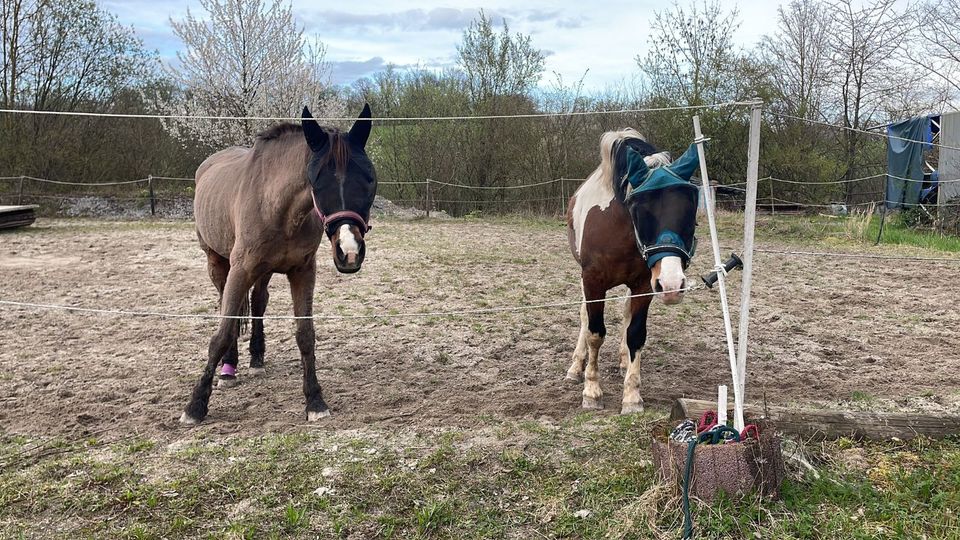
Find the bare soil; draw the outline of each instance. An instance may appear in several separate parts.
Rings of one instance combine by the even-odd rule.
[[[84,314],[0,306],[0,432],[42,436],[142,436],[169,440],[192,435],[249,435],[322,429],[471,427],[490,417],[543,420],[579,415],[581,386],[563,382],[578,331],[577,306],[477,315],[317,321],[318,375],[333,416],[317,424],[306,423],[293,321],[267,321],[267,374],[257,378],[246,376],[246,342],[242,343],[240,386],[213,392],[209,417],[199,428],[183,428],[176,421],[201,370],[216,321]],[[851,407],[960,413],[960,283],[957,263],[797,258],[757,253],[747,400],[775,405],[840,403]],[[569,253],[563,225],[555,221],[395,220],[380,220],[369,238],[364,270],[349,277],[335,274],[326,241],[321,249],[314,311],[324,315],[385,315],[574,301],[580,296],[578,269]],[[191,314],[217,313],[217,299],[190,223],[41,220],[31,228],[0,234],[0,299],[101,308]],[[653,305],[643,360],[643,394],[650,404],[685,395],[708,400],[730,377],[717,291],[696,291],[677,306]],[[621,305],[607,303],[608,337],[600,355],[606,414],[618,414],[622,388],[617,359]],[[285,276],[274,276],[267,316],[292,314]],[[692,277],[708,271],[707,237],[689,273]],[[734,274],[731,298],[738,302],[739,274]],[[791,248],[788,244],[764,240],[763,248]]]

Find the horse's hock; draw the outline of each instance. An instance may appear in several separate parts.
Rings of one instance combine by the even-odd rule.
[[[757,492],[766,497],[778,498],[785,471],[781,448],[781,438],[772,426],[768,424],[761,427],[759,440],[753,439],[737,443],[711,444],[699,444],[694,448],[693,465],[690,476],[689,495],[710,503],[722,491],[732,498]],[[652,446],[653,460],[662,480],[681,491],[688,454],[688,444],[675,441],[669,438],[670,428],[666,423],[654,427]]]

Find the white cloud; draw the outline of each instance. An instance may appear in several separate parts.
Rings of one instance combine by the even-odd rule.
[[[309,35],[317,35],[328,47],[328,60],[332,63],[336,82],[348,82],[351,77],[369,75],[384,65],[440,67],[451,65],[463,30],[479,12],[480,6],[473,1],[454,0],[411,3],[383,0],[369,0],[355,5],[340,3],[336,8],[309,0],[293,0],[294,10]],[[576,80],[589,68],[585,83],[588,88],[597,89],[632,77],[637,71],[635,56],[647,54],[649,29],[655,10],[669,9],[671,4],[656,0],[609,1],[592,3],[569,0],[529,0],[521,5],[511,0],[489,0],[482,6],[499,27],[501,17],[506,19],[511,31],[531,35],[535,46],[550,52],[546,62],[547,73],[558,72],[567,80]],[[133,24],[149,48],[158,48],[164,57],[173,57],[178,44],[170,29],[168,17],[181,18],[189,5],[192,11],[199,11],[197,0],[178,0],[162,3],[151,0],[105,0],[102,5],[116,14],[124,24]],[[736,38],[742,46],[751,46],[774,28],[779,1],[745,0],[736,2],[744,22]]]

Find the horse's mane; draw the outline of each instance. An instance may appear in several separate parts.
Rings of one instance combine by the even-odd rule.
[[[343,175],[350,160],[350,147],[346,140],[346,134],[335,128],[321,126],[321,128],[328,137],[329,143],[329,149],[326,155],[326,161],[334,160],[338,174]],[[299,138],[303,141],[303,128],[301,124],[285,122],[271,126],[258,134],[254,146],[255,151],[263,151],[266,145],[273,142],[280,142],[286,139],[290,134],[299,134]]]
[[[276,124],[258,133],[256,137],[256,142],[265,142],[277,140],[284,137],[285,135],[293,133],[302,133],[303,130],[302,125],[288,122]]]
[[[623,150],[628,146],[641,153],[648,167],[655,168],[672,163],[668,152],[661,152],[633,128],[627,128],[616,131],[609,131],[602,135],[600,145],[602,181],[609,182],[618,200],[622,203],[626,197],[626,184],[622,181],[626,166],[625,154]]]

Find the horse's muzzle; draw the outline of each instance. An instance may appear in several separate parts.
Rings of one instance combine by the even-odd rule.
[[[675,305],[682,302],[686,286],[686,280],[684,279],[680,288],[672,291],[665,291],[659,279],[657,279],[654,288],[656,293],[659,293],[664,304],[669,305]]]
[[[359,241],[359,249],[357,253],[344,253],[337,242],[333,242],[334,256],[334,263],[336,268],[340,273],[347,274],[355,273],[359,271],[365,257],[365,242]]]

